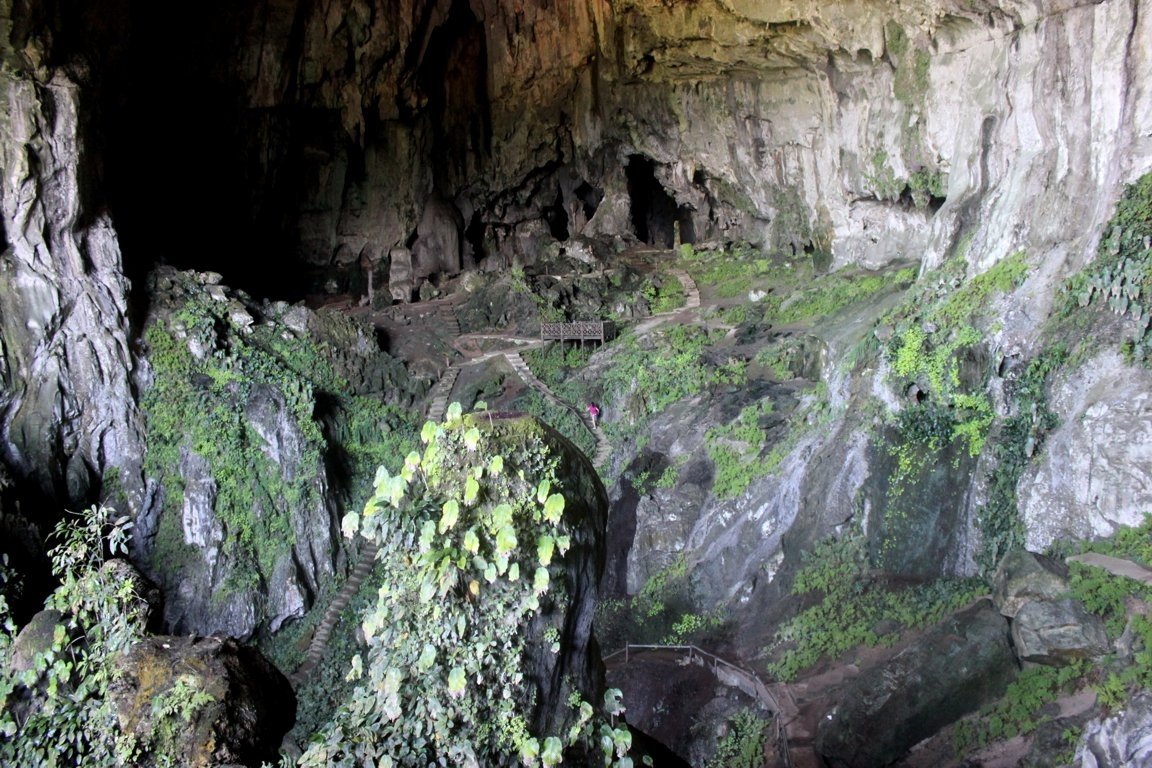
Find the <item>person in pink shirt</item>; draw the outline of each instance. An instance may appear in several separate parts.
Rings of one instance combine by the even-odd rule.
[[[587,409],[592,425],[594,428],[598,425],[598,421],[600,413],[600,409],[596,403],[590,402],[587,407]]]

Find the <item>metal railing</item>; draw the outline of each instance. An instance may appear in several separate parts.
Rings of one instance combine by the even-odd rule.
[[[602,343],[610,339],[613,331],[613,326],[610,322],[600,321],[577,321],[561,323],[557,322],[541,324],[540,336],[541,340],[577,341],[598,341]]]

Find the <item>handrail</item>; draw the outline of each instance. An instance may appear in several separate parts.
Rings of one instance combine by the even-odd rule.
[[[690,660],[698,655],[703,659],[710,659],[713,665],[713,674],[721,666],[734,672],[746,679],[750,678],[753,684],[754,698],[767,705],[771,711],[777,739],[786,768],[791,768],[792,764],[787,739],[787,731],[780,718],[781,708],[779,703],[759,677],[753,672],[693,645],[639,644],[626,643],[623,648],[601,657],[605,661],[624,653],[624,663],[629,663],[631,650],[665,650],[685,652]]]

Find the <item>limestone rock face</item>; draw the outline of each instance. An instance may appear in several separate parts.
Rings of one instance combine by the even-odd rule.
[[[4,436],[0,453],[22,493],[35,493],[57,505],[79,507],[91,497],[106,472],[116,469],[124,496],[113,502],[136,511],[149,503],[141,472],[141,426],[131,380],[134,363],[130,348],[126,298],[129,285],[123,276],[118,238],[106,213],[90,208],[81,183],[88,150],[81,138],[81,86],[64,72],[44,69],[17,77],[6,67],[0,77],[0,233],[4,234],[0,256],[0,431]]]
[[[1105,719],[1092,721],[1085,727],[1084,734],[1077,749],[1075,765],[1081,768],[1116,768],[1145,765],[1152,761],[1152,695],[1141,693],[1133,698],[1123,711]]]
[[[304,615],[323,585],[348,564],[337,530],[338,506],[348,497],[343,474],[330,468],[326,455],[341,456],[337,438],[348,431],[355,396],[371,394],[373,400],[403,406],[410,402],[411,386],[402,365],[382,352],[368,331],[345,318],[279,303],[258,302],[221,284],[216,275],[163,269],[154,274],[152,308],[145,335],[152,354],[142,401],[148,420],[147,469],[164,493],[155,513],[138,521],[148,570],[166,589],[165,621],[172,632],[249,637],[262,628],[275,632],[287,621]],[[371,440],[386,424],[373,421],[356,425],[356,439]]]
[[[123,675],[111,692],[121,727],[146,745],[142,765],[166,764],[157,759],[162,757],[189,766],[255,765],[276,760],[282,738],[295,721],[296,699],[289,682],[259,651],[230,639],[158,636],[140,642],[127,653],[122,666]],[[175,728],[163,718],[182,717],[183,721]]]
[[[1048,437],[1043,453],[1021,479],[1018,488],[1021,512],[1026,523],[1028,549],[1040,550],[1059,540],[1111,536],[1119,526],[1139,525],[1152,502],[1152,372],[1125,366],[1117,353],[1106,353],[1082,366],[1055,390],[1052,404],[1060,419],[1060,427]]]
[[[946,620],[887,662],[864,673],[846,685],[841,703],[822,719],[817,732],[816,748],[832,765],[859,768],[879,767],[892,763],[914,745],[951,722],[1001,695],[1018,671],[1008,639],[1007,621],[986,601]]]

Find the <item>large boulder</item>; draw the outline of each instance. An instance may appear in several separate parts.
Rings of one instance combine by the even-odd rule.
[[[846,685],[839,704],[823,718],[817,731],[816,748],[832,765],[845,768],[864,768],[887,765],[902,756],[913,746],[945,726],[1000,696],[1017,675],[1017,664],[1010,645],[1007,622],[988,601],[983,601],[947,619],[887,662],[865,672]]]
[[[1077,750],[1074,764],[1080,768],[1130,768],[1152,764],[1152,694],[1145,692],[1134,697],[1122,711],[1107,718],[1092,721],[1085,728]]]
[[[1021,549],[1016,549],[1005,555],[998,566],[993,581],[993,601],[1000,613],[1009,618],[1013,618],[1023,605],[1033,600],[1050,600],[1059,598],[1069,593],[1068,567],[1057,560]]]
[[[233,764],[254,765],[277,761],[281,741],[295,721],[296,698],[288,681],[257,649],[243,645],[232,639],[158,636],[140,642],[124,657],[121,676],[110,691],[122,730],[140,741],[144,751],[140,766],[178,764],[192,768]]]
[[[1026,603],[1017,613],[1011,624],[1011,636],[1020,660],[1053,665],[1066,664],[1078,659],[1097,657],[1107,653],[1110,647],[1103,622],[1099,617],[1089,613],[1079,601],[1067,598],[1059,600],[1036,600]]]

